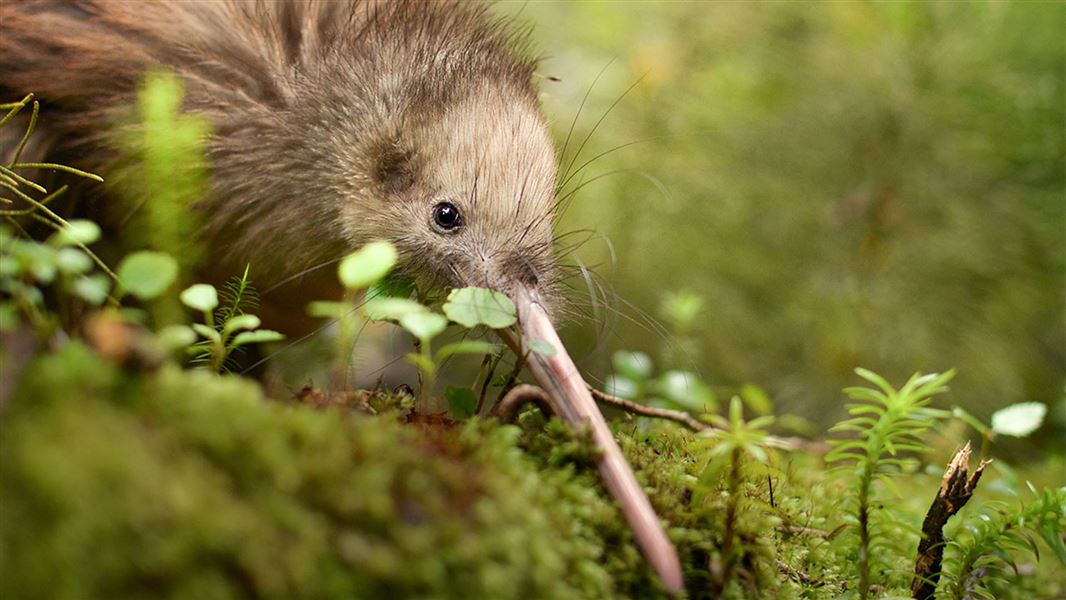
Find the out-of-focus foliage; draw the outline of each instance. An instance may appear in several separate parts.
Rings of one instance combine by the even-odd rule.
[[[586,92],[590,94],[563,156],[564,168],[598,120],[633,82],[640,82],[609,112],[573,166],[613,148],[638,141],[596,160],[567,185],[567,189],[605,173],[616,172],[583,188],[563,219],[563,228],[593,228],[610,239],[611,247],[595,238],[577,252],[586,264],[597,265],[619,298],[647,311],[659,303],[663,290],[689,290],[706,301],[687,333],[688,355],[705,380],[729,387],[752,381],[772,392],[777,408],[826,421],[840,417],[837,391],[857,364],[869,365],[895,379],[919,370],[960,370],[954,388],[961,403],[985,419],[996,407],[1025,400],[1061,406],[1064,386],[1064,270],[1066,266],[1066,143],[1066,42],[1063,3],[949,2],[742,3],[738,2],[602,3],[524,3],[521,15],[535,22],[534,39],[546,56],[539,71],[562,82],[543,81],[545,105],[563,141]],[[633,308],[618,307],[637,321],[609,316],[609,334],[587,325],[572,327],[570,338],[606,347],[590,365],[607,374],[610,349],[654,350],[661,344],[642,327]],[[586,285],[581,281],[572,296],[581,304]]]
[[[462,424],[411,412],[411,398],[358,391],[333,397],[308,389],[300,397],[267,399],[255,381],[167,364],[152,372],[120,368],[74,341],[55,352],[38,354],[21,375],[14,395],[0,412],[0,595],[6,598],[491,598],[666,598],[634,544],[626,522],[598,482],[593,450],[560,420],[545,421],[535,409],[520,414],[518,427],[477,419]],[[821,458],[807,451],[779,453],[761,429],[771,417],[744,420],[736,398],[724,429],[700,440],[672,423],[615,420],[615,433],[679,550],[690,598],[854,598],[855,584],[848,557],[855,553],[854,535],[838,535],[850,522],[838,508],[853,494],[854,478],[828,477]],[[967,510],[950,525],[951,548],[943,591],[976,586],[999,599],[1061,598],[1062,531],[1066,528],[1065,491],[1049,488],[1020,502],[990,473],[980,507],[990,522]],[[892,503],[897,543],[878,554],[886,569],[872,575],[882,597],[905,593],[918,534],[914,531],[940,481],[940,466],[896,478],[901,497],[880,488],[879,500]],[[1027,544],[1030,536],[1041,551],[1039,562]]]

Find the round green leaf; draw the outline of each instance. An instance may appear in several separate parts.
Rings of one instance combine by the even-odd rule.
[[[454,289],[449,295],[447,300],[442,309],[449,319],[466,327],[471,328],[481,325],[496,329],[508,328],[516,322],[516,313],[514,303],[503,294],[489,289],[473,287]]]
[[[606,378],[605,383],[604,390],[607,394],[630,400],[635,400],[639,392],[639,387],[636,383],[623,376],[615,375],[611,375]]]
[[[110,288],[111,280],[101,272],[93,275],[77,277],[72,283],[72,292],[76,295],[84,300],[91,305],[101,305],[106,299]]]
[[[398,258],[395,248],[391,243],[378,241],[369,243],[342,260],[338,268],[338,275],[340,280],[345,287],[351,289],[359,289],[368,287],[383,278],[392,269]]]
[[[651,358],[646,354],[642,352],[631,352],[622,350],[614,353],[612,360],[615,370],[619,373],[634,381],[643,381],[652,375],[653,364]]]
[[[438,314],[429,312],[422,312],[418,313],[410,313],[403,316],[398,320],[401,326],[424,343],[428,343],[433,338],[440,334],[446,327],[448,322],[446,318]]]
[[[149,251],[140,251],[128,255],[119,265],[117,273],[122,289],[140,299],[145,300],[154,298],[166,291],[176,278],[178,271],[178,264],[172,257],[164,253]]]
[[[398,320],[405,315],[415,313],[428,312],[427,308],[421,304],[413,300],[393,297],[382,297],[367,300],[364,307],[364,311],[368,319],[376,321],[389,320]]]
[[[89,271],[92,267],[92,261],[88,255],[80,249],[72,248],[61,248],[56,255],[56,264],[61,272],[68,274],[80,274]]]
[[[1039,402],[1025,402],[1011,405],[997,411],[991,416],[991,423],[993,431],[999,434],[1017,437],[1026,437],[1039,428],[1045,417],[1047,410],[1047,406]]]
[[[218,306],[218,298],[216,289],[212,286],[208,284],[196,284],[184,290],[180,296],[181,302],[190,308],[204,312],[212,311]]]
[[[716,397],[712,389],[708,386],[694,373],[683,371],[672,370],[662,375],[656,380],[655,389],[656,393],[672,403],[692,412],[701,413],[713,412],[717,407]]]
[[[56,232],[49,240],[50,244],[56,246],[67,246],[81,244],[85,245],[96,241],[100,237],[101,231],[99,227],[94,222],[86,220],[72,220],[62,229]]]

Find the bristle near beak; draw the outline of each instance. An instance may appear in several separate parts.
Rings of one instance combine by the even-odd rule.
[[[562,344],[545,310],[533,292],[520,288],[514,295],[522,336],[522,350],[526,354],[528,368],[552,399],[553,408],[559,416],[575,428],[588,429],[594,443],[602,452],[599,465],[602,480],[609,493],[617,500],[640,548],[661,579],[665,588],[675,595],[680,595],[684,588],[683,577],[677,553],[659,522],[658,517],[630,468],[575,365]],[[530,351],[528,343],[534,339],[550,344],[556,350],[552,356]]]

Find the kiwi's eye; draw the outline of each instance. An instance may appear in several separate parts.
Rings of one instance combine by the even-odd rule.
[[[455,230],[462,225],[462,218],[458,208],[453,204],[446,202],[436,204],[433,210],[433,222],[436,228],[442,232],[450,232]]]

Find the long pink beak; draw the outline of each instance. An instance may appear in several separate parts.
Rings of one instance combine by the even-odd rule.
[[[515,301],[523,337],[523,350],[527,356],[529,369],[552,399],[554,409],[560,417],[576,428],[587,427],[595,444],[602,452],[599,468],[604,485],[610,494],[617,500],[641,550],[658,574],[667,590],[679,596],[684,588],[683,576],[676,550],[666,535],[648,498],[641,488],[586,386],[585,382],[561,342],[546,312],[531,291],[518,290]],[[555,347],[555,354],[549,357],[530,351],[526,345],[529,340],[541,340]]]

